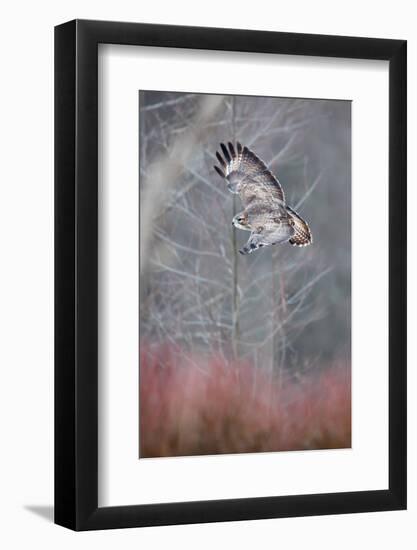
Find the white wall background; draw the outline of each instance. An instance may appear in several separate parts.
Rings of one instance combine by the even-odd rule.
[[[415,215],[417,163],[414,152],[417,146],[416,104],[417,88],[417,21],[412,1],[398,0],[394,3],[380,0],[337,2],[326,0],[287,2],[260,0],[189,2],[185,0],[144,2],[122,0],[16,1],[1,8],[1,50],[0,123],[2,159],[0,165],[0,235],[2,259],[0,273],[0,360],[1,372],[0,395],[1,420],[0,445],[0,542],[4,548],[89,548],[93,545],[103,548],[159,548],[266,547],[341,549],[370,545],[382,550],[396,545],[402,549],[415,548],[417,537],[417,475],[417,402],[416,292],[414,284],[409,290],[409,511],[401,512],[243,522],[236,523],[153,528],[76,534],[52,524],[53,474],[53,110],[53,26],[75,17],[82,18],[244,28],[297,32],[369,36],[408,39],[409,57],[409,280],[417,279],[416,245],[417,219]]]

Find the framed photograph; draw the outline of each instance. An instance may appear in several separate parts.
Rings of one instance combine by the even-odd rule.
[[[406,509],[406,41],[395,40],[75,20],[55,28],[55,523],[76,530],[85,530]]]

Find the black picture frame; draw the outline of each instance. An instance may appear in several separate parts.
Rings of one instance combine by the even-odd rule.
[[[74,20],[55,27],[55,523],[76,530],[86,530],[269,518],[395,510],[406,509],[406,41],[212,28],[203,28],[96,21]],[[389,61],[389,488],[385,490],[254,498],[110,507],[98,507],[98,313],[98,43],[168,47],[381,60]]]

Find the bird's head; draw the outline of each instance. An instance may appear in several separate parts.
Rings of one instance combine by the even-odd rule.
[[[233,218],[232,223],[232,225],[237,228],[248,230],[251,230],[248,226],[249,222],[247,214],[243,213],[239,214],[238,214]]]

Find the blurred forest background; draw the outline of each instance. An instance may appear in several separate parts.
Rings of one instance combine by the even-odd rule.
[[[351,258],[351,104],[347,101],[318,100],[144,91],[139,93],[140,241],[140,457],[145,457],[349,447],[351,438],[350,384]],[[242,210],[239,197],[231,194],[213,168],[218,143],[237,140],[252,149],[276,175],[284,189],[287,202],[306,219],[313,233],[313,245],[302,249],[285,244],[260,250],[246,257],[237,253],[250,234],[231,227],[233,215]]]

